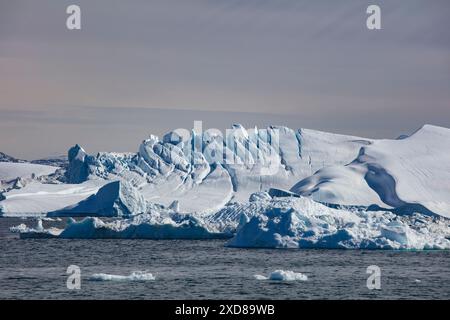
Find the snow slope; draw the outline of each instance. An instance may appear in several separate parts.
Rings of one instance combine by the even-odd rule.
[[[2,152],[0,152],[0,162],[11,162],[15,163],[26,162],[26,161],[9,156],[9,155]]]
[[[349,165],[324,168],[293,186],[290,190],[301,195],[310,196],[317,201],[332,204],[364,206],[368,207],[372,205],[384,208],[394,209],[401,214],[416,211],[429,214],[433,213],[450,218],[450,129],[427,125],[410,136],[399,140],[379,140],[361,148],[357,157]]]
[[[67,206],[65,208],[48,213],[48,216],[129,216],[148,212],[147,211],[147,203],[143,196],[133,187],[125,181],[113,181],[100,187],[96,192],[85,199],[75,204]]]
[[[45,165],[26,163],[4,162],[0,162],[0,181],[8,181],[19,177],[22,178],[31,178],[33,175],[37,177],[52,174],[56,171],[59,167]]]
[[[63,209],[71,205],[75,205],[93,195],[104,185],[108,183],[108,181],[98,179],[87,181],[81,184],[46,184],[35,181],[30,182],[24,187],[20,189],[14,189],[3,194],[4,200],[0,202],[0,215],[5,216],[21,216],[45,214],[51,212]]]

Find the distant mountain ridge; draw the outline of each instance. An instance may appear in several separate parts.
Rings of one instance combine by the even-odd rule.
[[[2,152],[0,152],[0,162],[6,162],[19,163],[23,163],[27,162],[27,161],[15,158]]]
[[[68,159],[66,155],[54,156],[47,157],[30,161],[16,158],[7,154],[3,152],[0,152],[0,162],[22,163],[28,163],[46,165],[51,166],[55,166],[63,168],[66,168],[68,165]]]

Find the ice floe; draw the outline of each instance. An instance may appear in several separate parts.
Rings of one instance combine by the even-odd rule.
[[[89,277],[90,282],[91,281],[151,281],[156,279],[154,275],[153,274],[146,271],[134,271],[129,275],[118,275],[102,273],[93,274],[93,275]]]
[[[283,281],[307,281],[308,279],[307,275],[300,273],[295,272],[288,270],[276,270],[272,272],[267,277],[259,274],[254,275],[255,280],[264,280]]]

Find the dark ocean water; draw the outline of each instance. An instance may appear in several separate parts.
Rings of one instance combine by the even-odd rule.
[[[237,249],[224,247],[225,241],[81,240],[21,240],[7,230],[9,226],[19,224],[21,220],[4,218],[0,222],[0,299],[205,299],[362,299],[450,299],[450,251],[414,251],[304,250]],[[156,277],[155,281],[135,282],[131,281],[111,282],[89,281],[89,277],[95,273],[126,275],[139,270],[146,270]],[[253,274],[266,274],[277,269],[291,270],[306,274],[309,281],[280,282],[255,280]],[[367,276],[366,269],[370,264],[381,267],[381,290],[369,290],[366,285]],[[66,270],[69,265],[78,265],[81,270],[81,290],[69,290],[66,286],[67,275]]]

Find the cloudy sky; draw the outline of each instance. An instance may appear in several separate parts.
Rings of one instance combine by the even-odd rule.
[[[0,0],[0,150],[18,157],[31,158],[62,154],[74,143],[81,143],[89,152],[106,151],[135,151],[141,140],[153,133],[158,135],[175,128],[191,128],[194,120],[203,120],[205,129],[211,127],[222,129],[238,122],[248,127],[276,124],[298,128],[302,127],[372,137],[392,137],[411,132],[426,123],[450,127],[450,2],[446,0],[337,1],[275,0],[73,0],[69,1],[53,0]],[[80,5],[82,13],[82,30],[72,31],[66,29],[66,7],[71,4]],[[369,4],[378,4],[382,11],[382,30],[371,31],[366,28],[366,9]]]

